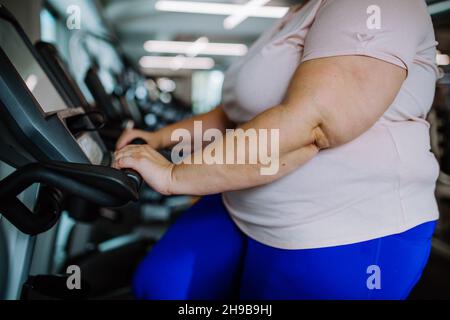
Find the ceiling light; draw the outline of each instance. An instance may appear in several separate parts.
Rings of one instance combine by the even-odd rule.
[[[172,41],[162,41],[152,40],[145,42],[144,47],[145,50],[152,53],[163,53],[184,54],[194,56],[199,54],[208,55],[239,56],[245,55],[247,52],[247,46],[243,44],[221,43],[210,43],[206,37],[203,37],[194,42]]]
[[[210,40],[206,37],[201,37],[194,42],[192,44],[188,49],[187,47],[187,53],[186,51],[187,56],[194,57],[198,55],[207,48],[209,41]]]
[[[225,29],[232,29],[234,28],[246,19],[248,18],[251,13],[257,9],[262,7],[270,1],[271,0],[250,0],[249,2],[244,5],[243,5],[242,9],[240,9],[238,13],[231,15],[225,19],[223,24]]]
[[[242,9],[243,10],[246,5],[219,3],[204,2],[182,1],[160,0],[155,3],[156,10],[162,11],[203,14],[222,15],[238,15]],[[289,9],[288,7],[274,6],[262,6],[254,8],[247,16],[251,17],[274,18],[281,18],[287,13]]]
[[[212,58],[204,57],[187,57],[181,56],[171,57],[149,56],[145,56],[140,59],[140,65],[144,68],[167,69],[177,70],[184,69],[193,69],[206,70],[214,68],[215,63]]]

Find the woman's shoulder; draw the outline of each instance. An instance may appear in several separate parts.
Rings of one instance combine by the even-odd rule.
[[[379,0],[375,1],[369,0],[311,0],[309,1],[320,2],[320,6],[316,13],[315,22],[317,24],[326,22],[329,30],[334,27],[337,29],[344,27],[348,29],[365,29],[370,33],[382,33],[388,30],[401,31],[407,36],[410,34],[425,38],[429,33],[433,33],[433,27],[427,4],[425,0]]]
[[[399,16],[399,17],[411,15],[418,16],[429,16],[428,7],[425,0],[379,0],[375,1],[371,0],[360,0],[356,1],[352,0],[310,0],[308,1],[321,2],[319,13],[325,10],[328,11],[334,10],[338,12],[344,17],[347,13],[353,13],[365,15],[370,14],[376,8],[380,15],[395,16]]]

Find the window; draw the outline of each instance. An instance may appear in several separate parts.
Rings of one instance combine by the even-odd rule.
[[[205,113],[211,110],[215,107],[221,102],[222,90],[222,86],[224,78],[223,72],[218,70],[212,71],[198,71],[193,73],[192,80],[192,94],[193,110],[194,114],[198,114]]]
[[[41,12],[40,16],[41,36],[42,41],[53,43],[57,43],[57,21],[55,17],[48,9],[44,8]]]

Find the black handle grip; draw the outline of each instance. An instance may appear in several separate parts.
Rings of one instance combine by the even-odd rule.
[[[21,231],[27,234],[34,235],[48,230],[58,218],[59,212],[58,203],[59,194],[55,193],[52,197],[41,201],[42,208],[37,207],[33,213],[17,199],[18,195],[31,185],[35,183],[41,183],[46,186],[74,195],[103,207],[120,207],[132,201],[138,200],[138,188],[142,180],[137,173],[120,171],[109,167],[70,163],[54,162],[46,163],[33,163],[18,169],[7,177],[0,181],[0,212]],[[53,214],[46,214],[48,212]]]
[[[132,145],[144,145],[148,143],[144,140],[145,139],[140,138],[137,138],[133,140],[129,143]]]
[[[137,171],[130,169],[124,169],[123,171],[131,181],[135,184],[136,190],[139,190],[142,184],[143,180],[141,176]]]

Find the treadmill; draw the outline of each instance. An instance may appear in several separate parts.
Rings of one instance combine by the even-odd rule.
[[[59,54],[55,46],[49,43],[39,41],[34,45],[46,67],[50,70],[51,74],[63,88],[65,94],[71,98],[71,103],[75,105],[82,105],[98,128],[98,132],[109,150],[115,150],[115,145],[118,138],[123,132],[125,125],[124,120],[129,119],[136,124],[136,117],[130,117],[125,113],[119,115],[114,107],[112,96],[108,94],[101,81],[97,71],[93,71],[98,67],[91,67],[87,72],[85,78],[87,86],[90,90],[92,95],[96,101],[96,107],[90,106],[70,72],[67,64]],[[134,208],[133,212],[142,211],[142,215],[151,219],[155,218],[165,220],[178,213],[182,212],[190,206],[192,202],[190,197],[184,196],[164,196],[148,188],[141,189],[140,208]],[[125,79],[119,80],[117,75],[116,83],[123,83],[117,91],[126,91],[125,96],[133,92],[133,88],[140,84],[133,84],[133,79],[139,83],[142,80],[136,71],[130,67],[129,61],[122,76]],[[128,104],[133,109],[138,110],[136,103],[136,98],[133,94],[124,105]],[[168,159],[171,159],[171,149],[159,150],[159,152]],[[139,138],[132,141],[131,144],[146,144],[144,140]],[[100,118],[98,112],[102,112],[106,115]],[[157,116],[154,117],[158,117],[158,124],[165,123]],[[162,212],[159,215],[154,212]]]
[[[117,170],[110,167],[112,159],[111,153],[107,150],[97,132],[91,130],[93,124],[83,107],[71,105],[69,97],[62,95],[62,91],[47,71],[29,40],[15,19],[4,6],[0,5],[0,161],[10,166],[11,173],[0,181],[0,290],[1,298],[14,299],[66,299],[89,298],[91,290],[89,282],[80,290],[68,290],[66,283],[67,275],[41,274],[29,275],[37,259],[50,259],[53,252],[52,248],[39,248],[37,244],[41,236],[56,234],[61,214],[66,211],[69,199],[83,199],[98,206],[111,208],[122,207],[138,199],[138,192],[142,179],[136,172],[129,170]],[[105,270],[106,274],[117,271],[117,266],[112,265],[115,255],[106,255],[111,270]],[[34,192],[26,199],[22,196],[30,189]],[[41,257],[42,252],[46,252],[48,257]],[[52,246],[52,241],[47,241],[47,246]],[[41,268],[45,272],[50,268]]]

